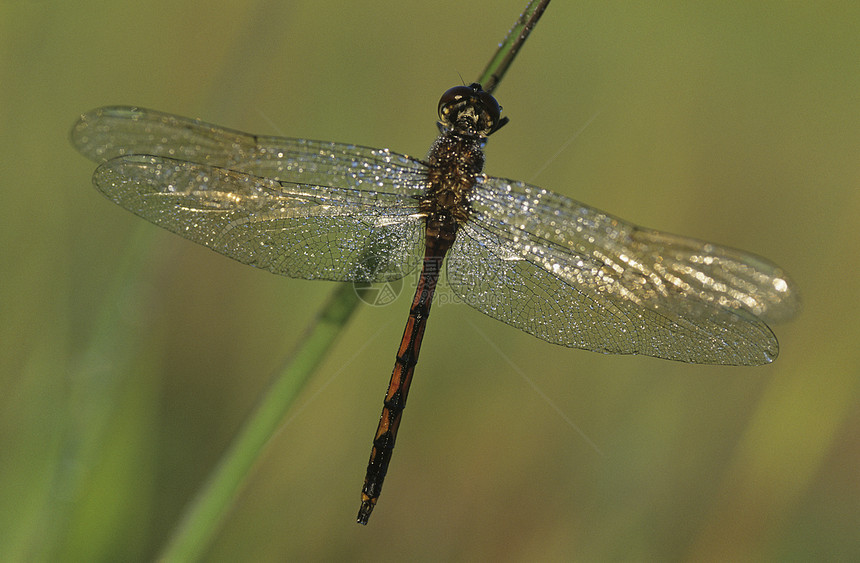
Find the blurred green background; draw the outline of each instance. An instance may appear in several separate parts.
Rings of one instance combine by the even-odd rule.
[[[794,322],[774,327],[783,349],[775,364],[758,368],[698,366],[638,357],[606,356],[547,344],[462,306],[435,306],[384,494],[367,528],[354,524],[370,444],[409,304],[409,295],[386,307],[359,309],[270,445],[206,556],[211,560],[699,560],[860,559],[860,382],[858,262],[860,248],[860,5],[856,2],[558,2],[553,3],[496,94],[512,122],[488,144],[487,173],[530,181],[643,225],[738,247],[766,256],[790,271],[803,295],[803,312]],[[314,2],[237,2],[67,3],[7,1],[0,4],[0,253],[0,560],[144,560],[154,558],[195,493],[334,285],[277,277],[237,263],[147,224],[101,197],[89,184],[94,166],[71,148],[67,134],[78,114],[101,105],[133,103],[252,132],[351,142],[424,156],[435,135],[435,107],[444,89],[476,77],[526,1]],[[596,113],[598,117],[571,144],[549,160]]]

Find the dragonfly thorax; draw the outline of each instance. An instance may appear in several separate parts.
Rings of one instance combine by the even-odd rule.
[[[427,231],[431,236],[435,236],[435,224],[444,230],[455,230],[455,223],[463,223],[468,220],[470,209],[469,199],[475,185],[477,175],[481,173],[484,164],[483,137],[463,134],[455,130],[442,132],[433,144],[428,155],[427,188],[420,205],[427,220]]]

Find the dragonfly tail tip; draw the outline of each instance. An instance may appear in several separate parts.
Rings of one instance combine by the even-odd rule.
[[[367,525],[370,516],[375,504],[374,500],[366,499],[368,500],[363,500],[357,517],[357,523],[363,525]]]

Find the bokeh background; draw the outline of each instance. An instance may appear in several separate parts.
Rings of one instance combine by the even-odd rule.
[[[860,5],[856,2],[558,2],[553,3],[496,94],[512,122],[489,143],[487,172],[530,181],[643,225],[754,251],[785,267],[802,291],[803,312],[792,322],[774,327],[783,348],[775,364],[757,368],[697,366],[639,357],[607,356],[549,345],[460,305],[434,308],[385,491],[367,528],[354,523],[371,440],[408,308],[408,295],[389,307],[364,307],[354,316],[259,463],[208,552],[208,560],[706,560],[860,560],[860,332],[858,279],[860,195]],[[334,286],[328,283],[287,279],[249,268],[159,230],[102,198],[89,184],[94,165],[73,151],[67,134],[79,113],[109,103],[142,105],[251,132],[351,142],[423,156],[435,135],[435,108],[441,91],[478,75],[525,0],[407,2],[39,2],[6,0],[0,11],[0,559],[129,561],[155,558],[184,510]]]

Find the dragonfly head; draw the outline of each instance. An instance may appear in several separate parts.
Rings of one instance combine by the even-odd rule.
[[[479,136],[485,138],[496,131],[508,122],[508,117],[501,117],[501,107],[493,96],[483,90],[480,84],[474,83],[469,86],[456,86],[446,91],[440,99],[438,110],[440,120],[439,125],[442,130],[455,130],[462,133]]]

